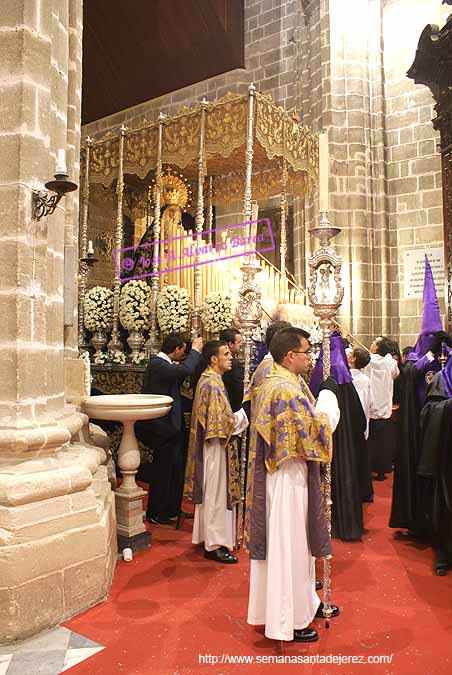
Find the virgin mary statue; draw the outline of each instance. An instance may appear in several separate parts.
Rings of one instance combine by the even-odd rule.
[[[167,258],[169,246],[167,241],[177,236],[181,236],[184,230],[194,229],[194,218],[188,213],[184,211],[189,204],[190,190],[183,178],[176,174],[168,172],[162,178],[162,184],[161,201],[162,207],[160,221],[160,237],[159,266],[161,270],[171,266],[171,262]],[[133,277],[148,274],[151,270],[147,262],[143,265],[143,260],[152,260],[154,247],[153,226],[153,220],[142,237],[134,255],[135,264],[128,276]],[[161,285],[165,283],[165,276],[163,272]]]

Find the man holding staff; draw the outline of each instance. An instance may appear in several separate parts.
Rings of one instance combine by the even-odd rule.
[[[331,377],[321,383],[317,405],[308,388],[298,376],[309,367],[309,334],[299,328],[287,328],[277,332],[271,342],[270,351],[275,362],[272,370],[262,383],[256,397],[251,435],[247,493],[247,528],[246,539],[251,561],[248,623],[255,625],[265,624],[265,637],[284,641],[311,642],[318,640],[318,633],[309,627],[315,616],[322,616],[322,604],[315,591],[315,557],[323,557],[332,554],[320,488],[320,462],[330,462],[332,453],[332,434],[339,420],[339,410],[336,395],[337,385]],[[340,610],[332,605],[332,616],[337,616]]]

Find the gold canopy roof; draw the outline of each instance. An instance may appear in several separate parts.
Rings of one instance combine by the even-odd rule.
[[[287,192],[300,196],[318,182],[318,137],[305,126],[296,122],[287,112],[274,104],[270,97],[255,93],[252,175],[253,199],[282,191],[283,160],[285,160],[288,173]],[[229,94],[206,106],[205,139],[205,163],[206,175],[213,176],[215,191],[215,203],[240,200],[243,196],[246,165],[248,95]],[[196,181],[198,172],[201,118],[201,109],[184,108],[179,114],[166,118],[163,131],[162,160],[165,164],[176,166],[189,181]],[[157,160],[158,124],[158,120],[135,129],[128,129],[125,136],[123,172],[143,178],[155,169]],[[100,183],[107,187],[117,178],[119,159],[119,134],[108,133],[104,138],[92,143],[89,181]]]

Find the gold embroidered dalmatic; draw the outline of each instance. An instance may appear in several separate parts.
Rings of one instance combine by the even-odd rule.
[[[314,406],[315,400],[305,382],[281,365],[273,364],[271,371],[264,377],[255,397],[252,414],[248,469],[245,523],[245,543],[249,544],[253,503],[256,494],[255,487],[256,471],[259,472],[258,482],[260,486],[265,478],[261,472],[274,473],[284,461],[296,458],[317,462],[330,462],[332,455],[332,434],[328,416],[324,413],[316,410]],[[258,453],[258,445],[261,450],[263,465],[255,466]]]
[[[231,437],[235,422],[234,414],[230,405],[222,377],[209,367],[202,374],[197,386],[193,405],[184,492],[185,497],[192,500],[196,505],[203,502],[203,464],[204,458],[203,449],[204,443],[210,439],[218,439],[226,451],[228,496],[228,508],[240,502],[240,487],[239,464],[237,445],[231,441]]]

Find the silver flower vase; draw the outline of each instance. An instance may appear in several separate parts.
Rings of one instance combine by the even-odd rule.
[[[141,330],[131,330],[127,339],[127,342],[131,350],[131,356],[136,356],[140,353],[145,342],[145,339]]]
[[[93,357],[94,359],[100,355],[105,347],[107,343],[107,336],[105,330],[100,329],[95,331],[90,341],[94,348],[95,348],[95,352]]]

